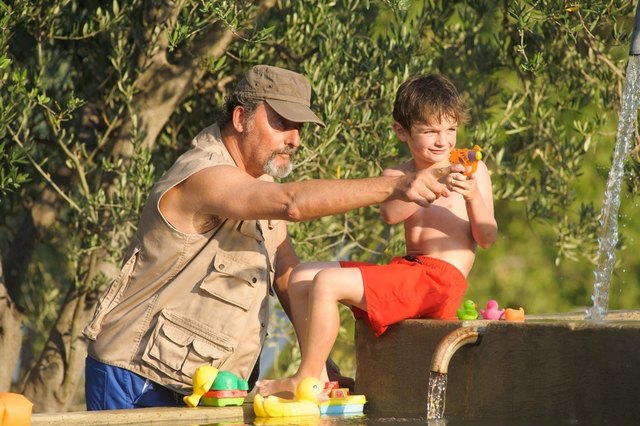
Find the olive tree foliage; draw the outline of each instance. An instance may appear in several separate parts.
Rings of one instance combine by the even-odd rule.
[[[327,124],[325,129],[305,125],[293,179],[347,179],[378,175],[383,168],[409,159],[407,151],[393,136],[391,110],[396,88],[405,78],[418,73],[439,72],[451,77],[467,100],[471,121],[460,130],[459,146],[481,145],[493,175],[497,217],[506,246],[496,252],[505,256],[522,247],[512,240],[540,233],[536,223],[547,224],[540,241],[549,243],[539,262],[528,259],[531,270],[550,256],[552,263],[589,262],[595,252],[597,224],[597,194],[580,195],[596,174],[585,162],[606,162],[610,152],[633,14],[631,1],[587,1],[574,5],[556,1],[468,1],[266,0],[258,1],[160,0],[102,1],[56,0],[0,2],[0,212],[0,247],[6,292],[0,294],[13,318],[22,318],[24,341],[16,389],[34,401],[36,411],[68,410],[82,375],[86,344],[79,333],[92,315],[98,296],[115,274],[137,222],[137,215],[154,180],[184,151],[199,130],[215,121],[217,109],[240,74],[257,62],[286,67],[309,76],[314,90],[314,108]],[[383,261],[403,251],[402,228],[384,225],[375,206],[337,216],[289,226],[301,260],[349,259]],[[526,283],[507,282],[516,275],[496,274],[498,261],[480,252],[478,287],[494,292],[530,288]],[[570,304],[584,296],[585,288],[568,286],[559,292]],[[345,325],[338,344],[347,347],[351,331],[347,311],[341,311]],[[0,363],[14,366],[18,358],[1,345]],[[0,387],[9,388],[10,377],[1,377]],[[631,189],[638,179],[628,179]]]

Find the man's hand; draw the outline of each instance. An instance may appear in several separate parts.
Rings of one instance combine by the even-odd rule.
[[[448,188],[451,184],[449,175],[452,173],[460,173],[464,172],[464,165],[456,164],[441,168],[427,169],[419,171],[415,173],[408,173],[403,176],[396,190],[396,198],[408,202],[413,202],[423,207],[427,207],[434,201],[441,196],[448,197],[450,193]]]

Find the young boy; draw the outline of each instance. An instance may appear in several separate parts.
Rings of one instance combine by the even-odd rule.
[[[274,394],[291,397],[299,381],[309,376],[325,379],[324,365],[337,336],[339,326],[338,301],[350,307],[356,317],[368,322],[378,337],[392,324],[408,318],[454,318],[467,287],[466,278],[473,264],[477,245],[486,249],[495,242],[498,227],[494,217],[491,180],[486,165],[480,162],[475,173],[468,177],[461,173],[452,173],[447,180],[449,190],[426,208],[413,203],[394,200],[381,204],[381,215],[388,224],[404,223],[407,255],[392,259],[388,265],[376,265],[359,262],[323,262],[298,265],[291,274],[289,286],[293,324],[297,334],[302,358],[298,371],[292,377],[278,380],[264,380],[257,383],[258,392],[263,395]],[[394,105],[394,130],[399,139],[407,144],[412,156],[411,160],[383,171],[383,175],[397,176],[423,169],[438,168],[448,164],[450,152],[455,146],[457,125],[466,121],[466,112],[455,86],[445,77],[437,75],[423,75],[409,79],[399,87]]]

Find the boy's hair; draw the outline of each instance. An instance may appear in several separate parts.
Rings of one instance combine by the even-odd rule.
[[[463,102],[454,84],[448,79],[441,75],[433,74],[429,75],[419,75],[411,78],[401,84],[397,91],[394,104],[393,119],[409,132],[414,124],[433,124],[440,121],[444,118],[454,119],[457,123],[463,123],[467,121],[467,113]]]

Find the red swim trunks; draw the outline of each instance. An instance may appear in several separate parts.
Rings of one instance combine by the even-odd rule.
[[[367,320],[376,336],[380,336],[390,325],[409,318],[425,318],[454,319],[467,287],[466,278],[457,268],[445,261],[426,256],[408,256],[404,257],[396,257],[387,265],[379,265],[362,262],[340,261],[341,267],[358,267],[362,275],[367,308],[366,312],[355,307],[351,308],[356,318]]]

